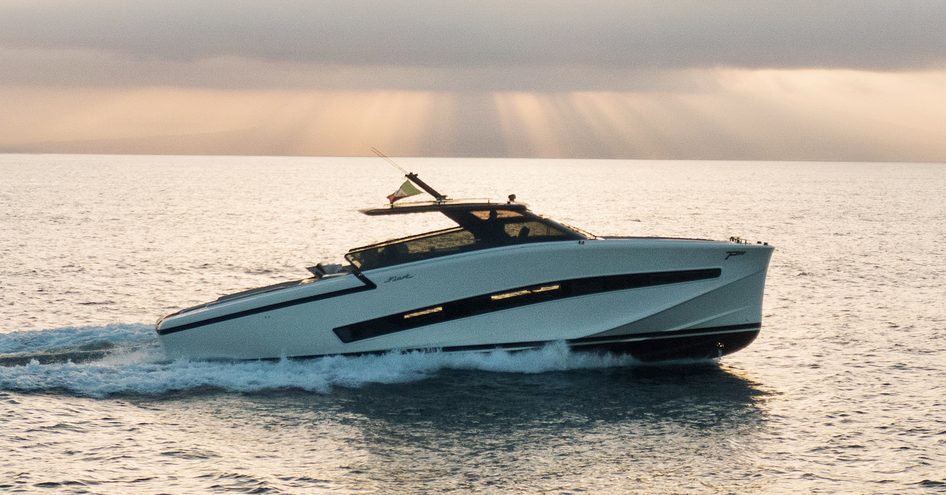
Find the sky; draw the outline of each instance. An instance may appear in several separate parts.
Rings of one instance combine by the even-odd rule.
[[[1,0],[0,5],[0,152],[368,156],[374,146],[393,156],[441,156],[680,159],[895,161],[946,161],[946,3],[942,1],[847,0],[795,1],[755,0],[600,1],[320,0],[245,1],[241,0]]]

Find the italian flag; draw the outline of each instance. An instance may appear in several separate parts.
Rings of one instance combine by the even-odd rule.
[[[400,199],[401,199],[423,193],[418,189],[409,181],[405,181],[398,190],[391,194],[387,196],[387,198],[391,204]]]

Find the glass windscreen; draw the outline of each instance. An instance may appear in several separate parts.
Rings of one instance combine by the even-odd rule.
[[[455,254],[468,251],[525,243],[580,239],[580,235],[534,216],[506,210],[475,210],[466,212],[454,219],[463,226],[455,228],[388,242],[352,251],[345,257],[361,270],[366,270]]]

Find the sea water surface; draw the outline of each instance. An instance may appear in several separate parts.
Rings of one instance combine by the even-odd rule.
[[[437,216],[365,217],[355,209],[380,204],[404,179],[380,159],[335,158],[0,155],[0,453],[0,492],[7,493],[869,493],[943,493],[946,486],[946,164],[528,160],[403,158],[398,161],[452,197],[503,197],[512,192],[537,211],[601,235],[654,235],[765,241],[776,246],[766,287],[762,335],[749,348],[716,361],[645,365],[620,357],[570,353],[562,344],[517,354],[401,354],[275,362],[171,361],[163,355],[152,328],[159,316],[233,291],[307,276],[305,265],[338,260],[349,247],[450,225]]]

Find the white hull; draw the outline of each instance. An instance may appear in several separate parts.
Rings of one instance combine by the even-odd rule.
[[[469,252],[349,274],[222,301],[164,317],[157,328],[162,345],[171,357],[235,359],[269,359],[423,349],[467,350],[531,348],[551,341],[565,341],[575,348],[602,349],[631,353],[646,359],[723,355],[750,344],[760,328],[763,287],[772,248],[768,246],[682,239],[624,238],[521,244]]]

